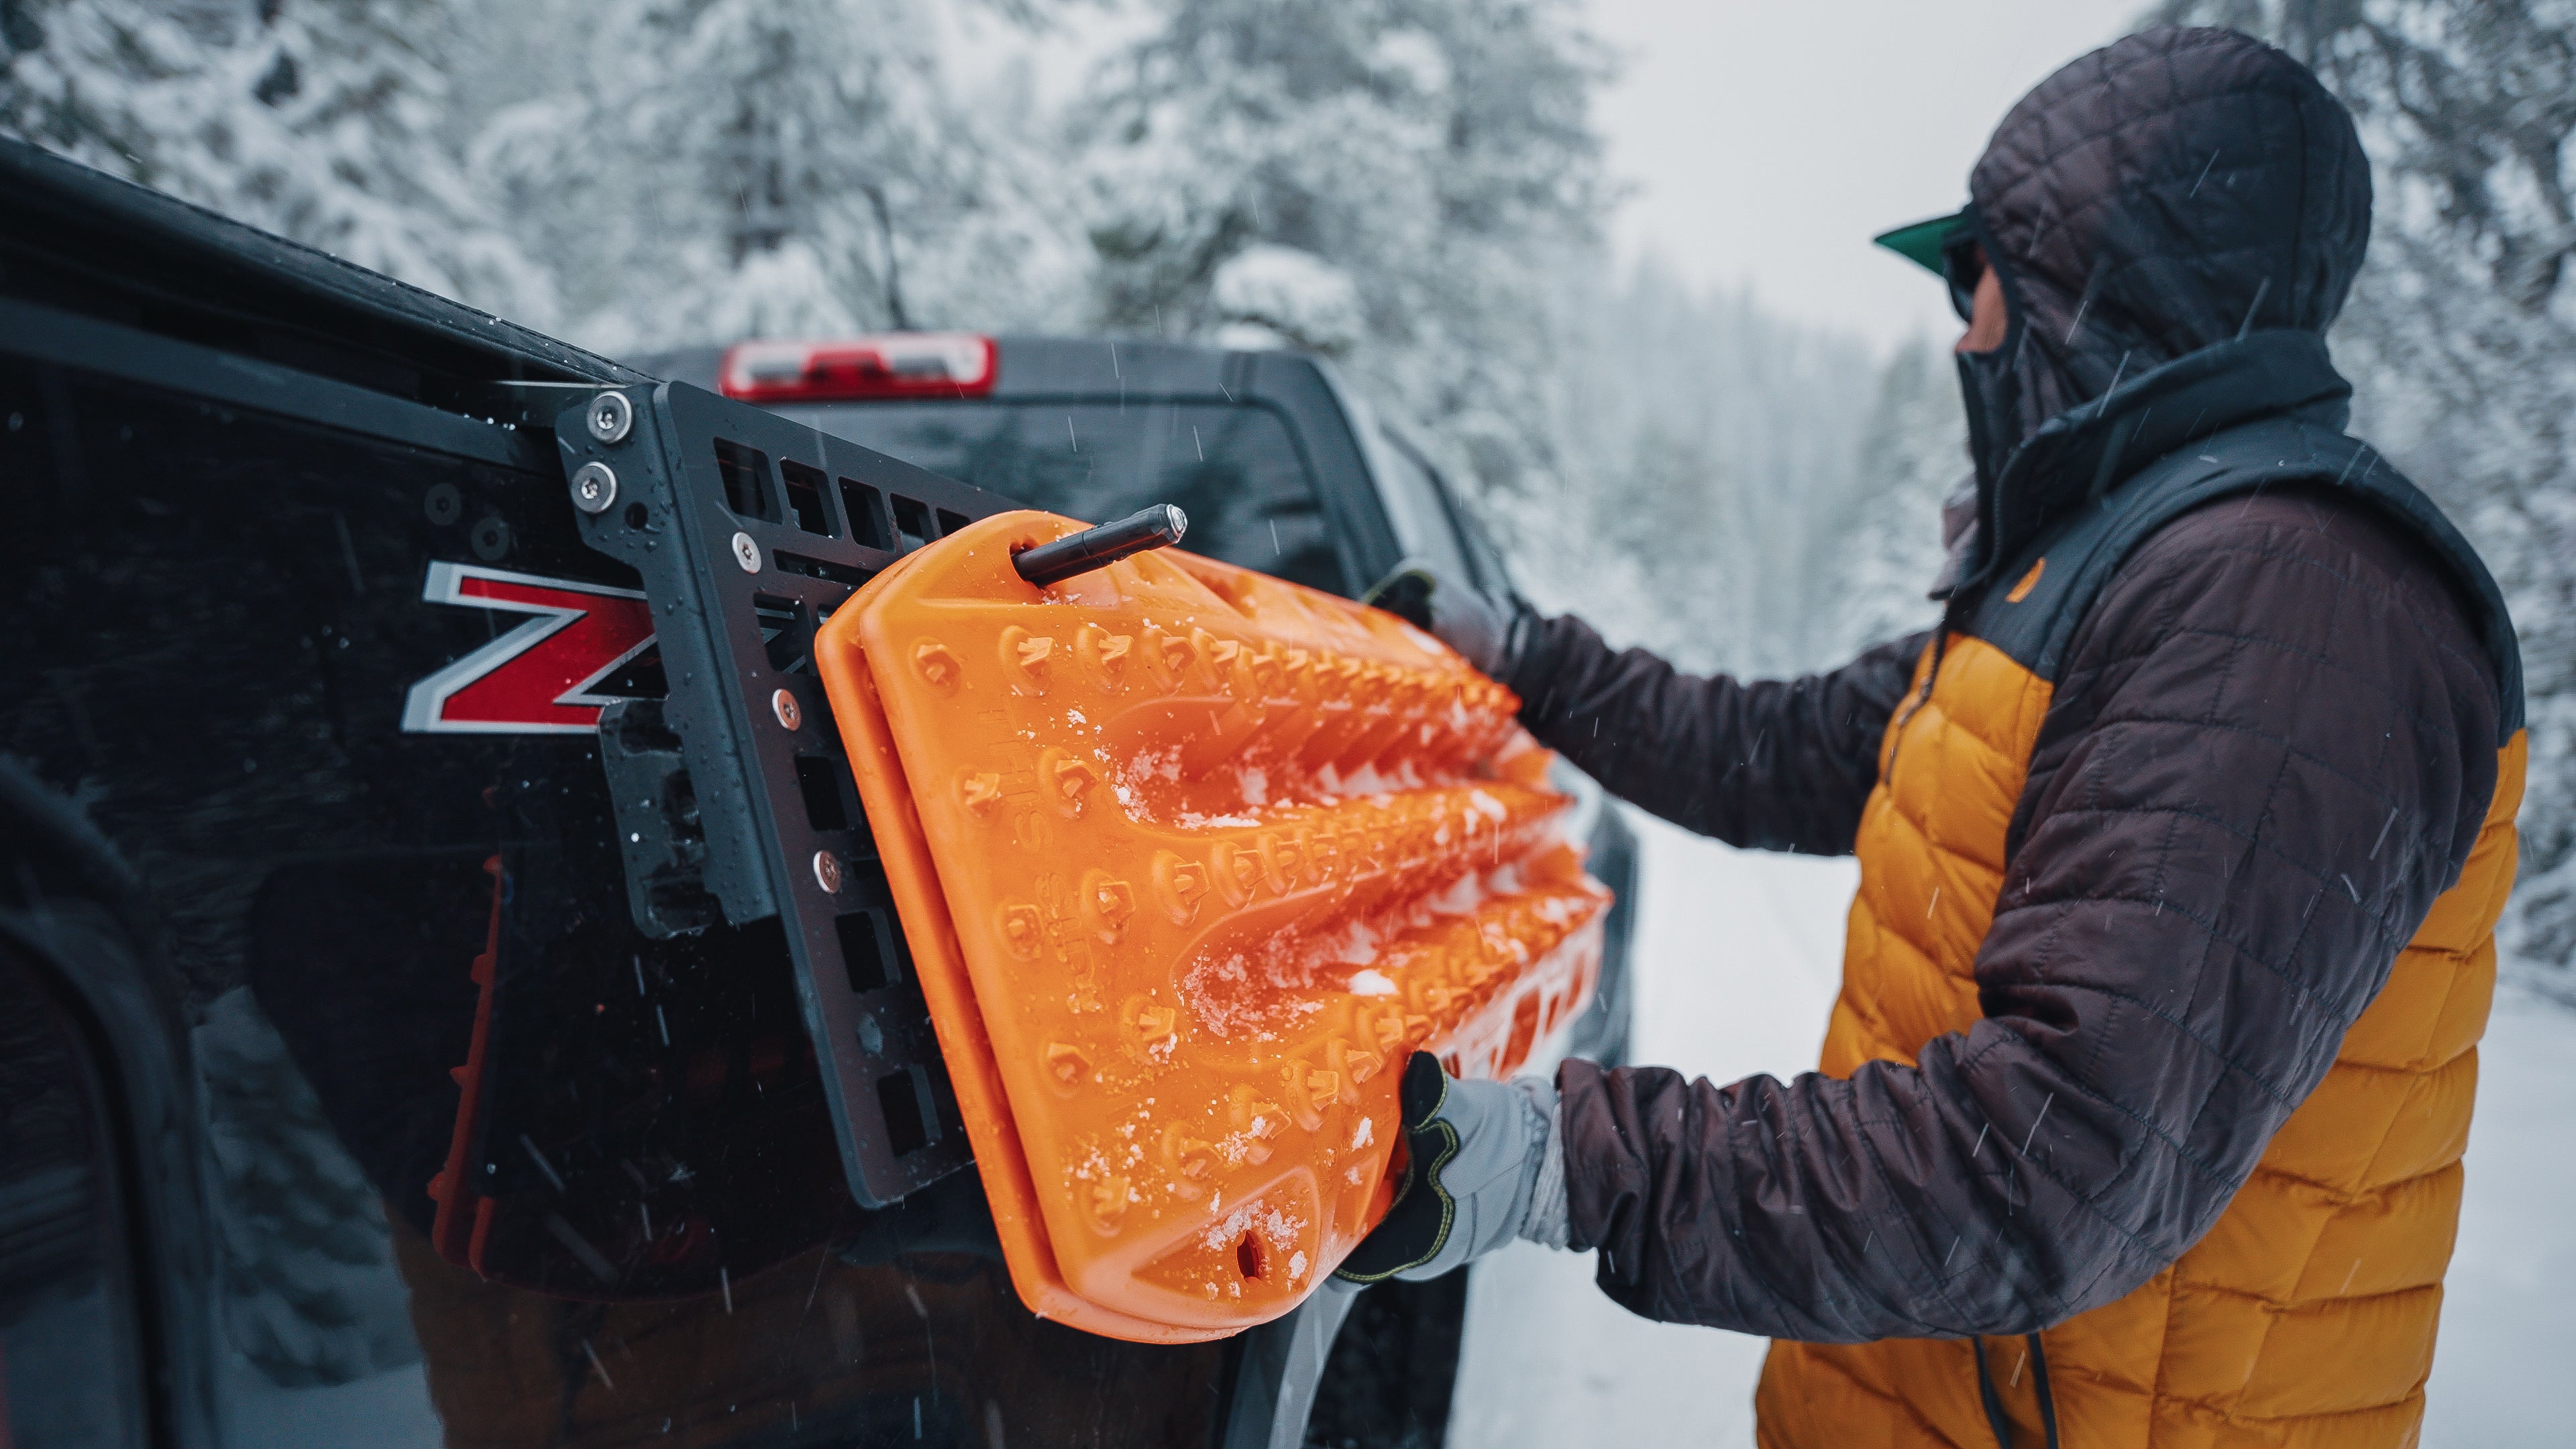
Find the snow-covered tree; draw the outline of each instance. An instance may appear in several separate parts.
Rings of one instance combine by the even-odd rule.
[[[1875,399],[1859,444],[1856,514],[1848,531],[1836,631],[1836,652],[1844,655],[1937,623],[1941,608],[1927,597],[1944,561],[1941,522],[1942,502],[1970,478],[1962,397],[1952,359],[1929,341],[1918,338],[1896,348],[1880,372]]]
[[[2576,7],[2565,0],[2173,0],[2158,18],[2235,26],[2271,38],[2312,66],[2355,113],[2374,163],[2377,200],[2371,255],[2332,342],[2357,386],[2356,425],[2435,495],[2480,548],[2507,594],[2520,636],[2529,700],[2530,775],[2521,822],[2523,866],[2509,933],[2524,981],[2576,1000],[2576,264]]]
[[[1149,0],[1155,26],[1105,66],[1080,111],[1088,174],[1094,318],[1110,329],[1151,335],[1294,344],[1336,355],[1457,452],[1482,488],[1510,488],[1556,467],[1557,281],[1566,269],[1600,266],[1591,233],[1606,196],[1586,107],[1599,69],[1562,0]]]
[[[933,17],[914,0],[662,0],[499,22],[544,34],[562,47],[559,78],[544,94],[502,107],[481,129],[474,157],[507,194],[512,213],[560,272],[575,335],[605,349],[906,327],[1022,325],[1060,315],[1076,287],[1078,257],[1058,201],[1044,194],[1051,169],[988,144],[981,115],[952,98],[936,53]]]
[[[209,1002],[193,1039],[210,1144],[210,1192],[220,1233],[226,1326],[232,1344],[278,1386],[301,1387],[348,1382],[420,1359],[383,1207],[374,1188],[330,1127],[317,1098],[248,988],[234,988]]]
[[[1760,305],[1750,294],[1696,292],[1664,265],[1649,259],[1615,288],[1570,285],[1565,306],[1571,317],[1557,362],[1566,481],[1561,495],[1540,493],[1546,509],[1518,530],[1540,570],[1572,574],[1567,600],[1624,641],[1645,644],[1689,665],[1777,673],[1829,663],[1850,552],[1849,525],[1879,503],[1885,487],[1860,471],[1858,445],[1872,404],[1875,362],[1861,343],[1790,321]],[[1628,572],[1640,578],[1635,598],[1603,598],[1599,582]]]
[[[547,280],[505,232],[447,144],[450,5],[443,0],[208,0],[183,5],[140,0],[16,0],[0,10],[0,130],[448,296],[542,326],[552,310]]]

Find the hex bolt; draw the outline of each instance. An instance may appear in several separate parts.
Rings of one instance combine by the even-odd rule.
[[[778,688],[772,695],[771,702],[775,716],[782,727],[792,732],[798,730],[801,724],[801,710],[794,694],[786,688]]]
[[[618,491],[618,482],[612,469],[604,462],[592,461],[582,465],[573,475],[570,486],[573,505],[584,514],[595,515],[603,513],[615,503]]]
[[[827,850],[819,850],[813,855],[812,868],[818,884],[826,894],[838,894],[842,888],[843,878],[842,866],[836,855]]]
[[[732,537],[731,548],[736,561],[745,572],[757,574],[762,568],[762,557],[758,545],[747,533],[738,531]]]
[[[599,442],[612,445],[620,443],[628,437],[633,424],[633,408],[630,400],[623,392],[605,391],[592,398],[586,417],[589,432]]]

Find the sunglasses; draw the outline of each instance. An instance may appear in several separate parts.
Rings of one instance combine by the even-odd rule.
[[[1973,320],[1975,291],[1986,270],[1982,251],[1973,234],[1963,226],[1943,241],[1940,252],[1941,274],[1948,289],[1953,308],[1962,322]]]

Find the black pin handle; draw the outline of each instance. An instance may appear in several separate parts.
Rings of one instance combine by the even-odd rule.
[[[1165,504],[1150,506],[1126,518],[1091,528],[1017,553],[1013,561],[1017,573],[1032,585],[1043,587],[1110,564],[1139,552],[1175,544],[1183,538],[1187,527],[1187,516],[1179,507]]]

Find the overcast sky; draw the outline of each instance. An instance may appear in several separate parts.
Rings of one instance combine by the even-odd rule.
[[[1708,285],[1750,284],[1771,310],[1852,329],[1884,344],[1917,329],[1939,334],[1957,327],[1938,283],[1867,242],[1877,230],[1956,208],[1965,198],[1966,175],[1996,122],[2015,99],[2060,64],[2123,33],[2145,0],[1583,0],[1593,31],[1619,55],[1623,73],[1601,94],[1597,116],[1612,170],[1635,188],[1609,229],[1623,259],[1656,250],[1687,278]]]

